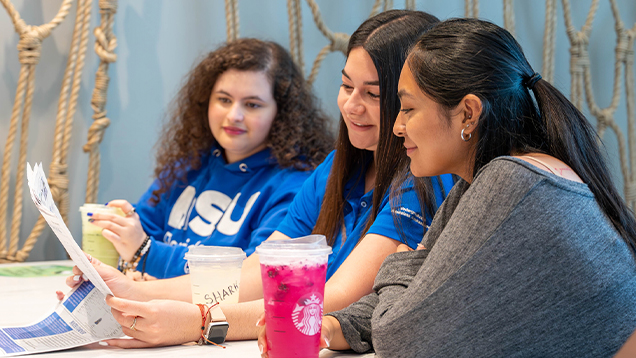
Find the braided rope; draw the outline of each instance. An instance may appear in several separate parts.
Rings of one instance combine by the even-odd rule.
[[[307,3],[311,9],[314,21],[319,30],[330,42],[330,44],[324,47],[319,53],[314,61],[311,72],[308,78],[309,85],[311,85],[317,76],[320,66],[325,57],[331,52],[339,51],[346,55],[346,53],[350,35],[342,33],[334,33],[328,29],[323,20],[322,16],[318,7],[314,0],[307,0]],[[376,1],[376,5],[380,2]]]
[[[479,1],[477,0],[465,0],[465,17],[469,17],[478,18],[479,16]]]
[[[14,261],[18,258],[21,262],[26,258],[24,254],[16,256],[19,239],[20,224],[22,217],[22,204],[24,175],[28,142],[28,130],[35,84],[35,68],[40,58],[42,41],[65,19],[72,4],[72,0],[64,0],[54,18],[48,23],[38,26],[27,25],[12,4],[7,0],[0,0],[12,20],[16,31],[20,37],[18,44],[19,58],[21,67],[15,99],[10,122],[10,127],[6,143],[0,180],[0,260]],[[9,185],[10,161],[16,136],[18,123],[21,118],[21,131],[13,211],[14,211],[11,222],[11,234],[7,251],[7,230],[6,223],[9,194]]]
[[[300,0],[287,0],[288,11],[290,42],[290,52],[293,60],[299,67],[302,73],[304,73],[304,61],[302,37],[302,17],[300,4]]]
[[[504,26],[512,35],[516,37],[516,29],[514,11],[514,0],[504,0],[503,4],[504,10]]]
[[[95,85],[91,100],[91,106],[94,112],[92,116],[93,122],[88,131],[87,142],[83,147],[83,151],[89,153],[89,161],[87,177],[87,182],[85,202],[90,203],[96,202],[99,184],[100,161],[99,146],[103,138],[105,130],[109,125],[110,121],[106,116],[107,112],[105,106],[107,99],[107,92],[109,81],[108,70],[109,64],[116,61],[117,57],[114,51],[117,46],[117,40],[113,33],[114,16],[117,10],[117,0],[100,0],[99,3],[101,19],[100,20],[100,26],[95,29],[94,33],[96,38],[95,47],[95,51],[101,60],[95,75]]]
[[[237,0],[225,0],[226,27],[227,37],[227,43],[238,39],[239,35],[239,23],[238,4]]]
[[[545,17],[546,15],[543,43],[543,54],[542,77],[549,82],[553,82],[554,80],[555,63],[556,29],[557,14],[556,9],[556,0],[546,0],[546,10]]]
[[[416,1],[414,0],[405,0],[405,9],[410,10],[416,10]]]
[[[383,0],[375,0],[375,1],[370,14],[369,17],[372,17],[376,15],[380,12],[380,10],[382,7]]]

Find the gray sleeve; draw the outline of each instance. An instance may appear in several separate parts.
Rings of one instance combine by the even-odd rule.
[[[359,353],[363,353],[372,349],[371,319],[374,312],[378,310],[379,296],[382,295],[382,305],[379,309],[385,309],[401,296],[419,270],[424,260],[428,254],[429,250],[400,252],[390,255],[386,258],[379,270],[373,287],[375,291],[349,306],[341,310],[327,314],[338,319],[345,339],[353,350]]]

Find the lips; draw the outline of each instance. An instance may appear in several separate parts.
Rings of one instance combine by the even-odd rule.
[[[223,129],[227,134],[232,135],[240,135],[246,132],[246,130],[240,128],[227,126],[225,127],[223,127]]]
[[[350,120],[347,121],[351,124],[350,127],[352,130],[361,131],[365,131],[370,129],[375,126],[371,125],[368,125],[363,123],[357,122]]]
[[[417,146],[404,144],[404,145],[406,149],[407,155],[411,154],[416,148],[417,150]]]

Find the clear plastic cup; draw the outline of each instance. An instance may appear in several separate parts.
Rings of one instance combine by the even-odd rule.
[[[267,341],[270,358],[293,357],[318,357],[324,300],[324,294],[328,257],[332,250],[323,235],[312,235],[295,239],[266,241],[256,248],[260,260],[264,299]]]
[[[119,254],[112,243],[102,236],[103,229],[89,222],[90,217],[86,213],[107,213],[125,216],[122,210],[116,207],[110,207],[100,204],[85,204],[79,208],[81,214],[82,228],[82,247],[83,251],[100,260],[100,261],[113,267],[118,267]]]
[[[206,246],[191,246],[185,256],[185,258],[188,262],[191,284],[193,304],[238,303],[239,293],[239,287],[242,264],[246,256],[242,248],[232,247]]]

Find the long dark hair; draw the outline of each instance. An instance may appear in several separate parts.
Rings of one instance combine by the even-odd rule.
[[[408,60],[409,66],[421,90],[436,101],[447,111],[457,106],[464,96],[472,93],[481,99],[483,108],[477,127],[478,140],[475,150],[474,175],[486,164],[498,156],[539,152],[553,156],[570,166],[588,186],[601,208],[634,252],[636,252],[636,219],[614,186],[603,155],[598,145],[599,138],[596,132],[583,115],[563,94],[546,81],[539,79],[533,86],[527,84],[535,73],[525,57],[520,46],[509,32],[492,23],[474,19],[452,19],[441,23],[421,37],[410,54]],[[537,103],[532,100],[531,91]]]
[[[397,86],[400,73],[405,61],[407,52],[421,34],[440,21],[434,16],[420,11],[398,10],[389,10],[368,19],[353,33],[348,44],[347,57],[353,48],[361,47],[369,54],[378,73],[380,93],[380,130],[375,162],[376,174],[372,211],[361,238],[362,239],[377,216],[380,204],[398,168],[406,156],[400,140],[392,134],[392,128],[400,107],[397,95]],[[370,151],[355,148],[349,140],[347,127],[341,115],[339,133],[336,142],[336,151],[320,213],[313,232],[323,234],[328,238],[328,242],[331,246],[341,230],[344,218],[345,188],[346,183],[353,179],[364,180],[364,169],[373,157]],[[427,202],[427,208],[433,205]],[[353,177],[359,175],[358,179]]]
[[[279,166],[283,168],[290,167],[303,171],[313,169],[324,160],[326,156],[333,148],[334,141],[329,126],[329,119],[320,110],[308,84],[286,50],[277,43],[250,38],[243,38],[223,45],[211,52],[192,69],[173,103],[170,120],[163,129],[161,137],[157,144],[157,164],[155,170],[155,176],[162,185],[153,192],[152,202],[157,203],[161,195],[169,190],[175,180],[186,180],[186,172],[182,168],[197,169],[201,167],[201,157],[207,154],[216,143],[209,126],[208,113],[210,94],[219,76],[230,69],[245,71],[264,71],[273,87],[273,96],[277,105],[277,113],[273,121],[268,138],[268,145]]]

